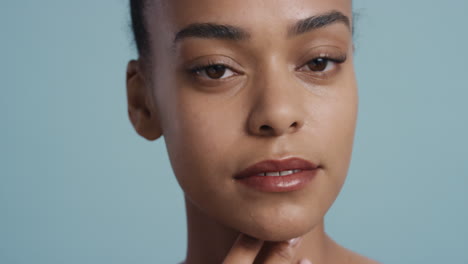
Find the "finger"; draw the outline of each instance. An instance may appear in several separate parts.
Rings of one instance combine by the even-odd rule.
[[[263,241],[250,237],[242,233],[237,239],[222,264],[251,264],[253,263],[263,244]]]
[[[298,246],[300,243],[302,239],[300,238],[296,238],[285,242],[279,242],[277,243],[267,252],[264,263],[269,264],[290,264],[293,262]]]

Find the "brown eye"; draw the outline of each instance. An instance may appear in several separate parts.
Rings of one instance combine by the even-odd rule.
[[[312,71],[317,72],[322,72],[326,70],[330,61],[328,59],[324,58],[316,58],[307,63],[308,68]]]
[[[206,76],[212,79],[219,79],[225,75],[227,69],[225,66],[221,65],[213,65],[205,68],[205,70]]]
[[[224,79],[232,76],[236,74],[228,67],[222,64],[214,64],[212,65],[203,66],[195,67],[196,68],[190,70],[190,72],[204,79],[217,80]]]
[[[229,67],[223,64],[209,64],[207,65],[203,65],[197,66],[189,70],[190,73],[196,75],[196,77],[202,79],[215,80],[219,80],[226,79],[235,75],[237,74]]]

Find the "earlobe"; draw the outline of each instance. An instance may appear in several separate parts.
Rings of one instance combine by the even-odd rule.
[[[140,61],[133,60],[128,63],[126,76],[127,96],[129,118],[137,133],[148,140],[155,140],[162,136],[162,131],[156,110],[156,106],[152,103],[154,101],[151,97],[150,89],[144,79]]]

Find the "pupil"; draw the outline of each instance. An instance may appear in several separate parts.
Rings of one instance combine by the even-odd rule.
[[[222,77],[225,73],[226,71],[226,67],[222,65],[215,65],[208,67],[206,70],[206,72],[209,77],[213,79],[218,79]]]
[[[326,69],[327,65],[327,60],[323,58],[318,58],[313,60],[308,64],[309,68],[313,71],[324,71]]]

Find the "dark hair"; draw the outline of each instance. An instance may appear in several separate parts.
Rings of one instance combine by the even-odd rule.
[[[145,22],[144,15],[144,11],[147,0],[130,0],[130,4],[131,20],[133,33],[138,53],[140,57],[146,57],[149,52],[149,37]]]

